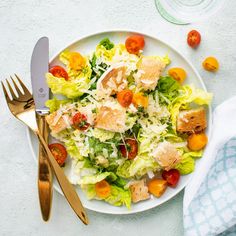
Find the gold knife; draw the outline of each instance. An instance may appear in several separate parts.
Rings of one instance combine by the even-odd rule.
[[[43,220],[48,221],[50,217],[51,208],[52,204],[52,199],[53,193],[52,188],[53,178],[51,168],[46,156],[47,155],[44,150],[44,149],[41,144],[39,144],[38,163],[38,190],[40,206]],[[46,121],[45,116],[41,116],[39,115],[37,116],[39,132],[42,134],[46,142],[48,143],[49,129]]]

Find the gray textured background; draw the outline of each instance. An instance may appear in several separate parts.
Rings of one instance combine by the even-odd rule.
[[[14,72],[18,73],[29,86],[30,84],[30,74],[29,67],[32,50],[38,38],[45,35],[50,38],[50,56],[54,55],[57,51],[76,39],[87,34],[110,29],[130,29],[150,33],[172,45],[182,52],[195,66],[203,78],[208,90],[214,92],[215,96],[213,103],[213,107],[230,97],[236,94],[236,80],[235,76],[236,62],[236,17],[235,13],[236,1],[228,0],[227,3],[217,15],[204,22],[185,26],[172,25],[161,18],[157,11],[153,0],[77,0],[59,1],[53,0],[49,1],[35,0],[0,0],[0,79],[4,79]],[[54,192],[53,208],[50,222],[46,224],[41,220],[36,187],[37,167],[32,157],[26,138],[25,127],[11,116],[7,109],[0,91],[0,145],[0,235],[77,235],[90,236],[111,235],[116,236],[121,235],[178,236],[183,235],[182,218],[182,192],[167,203],[153,210],[129,216],[112,216],[89,212],[91,223],[88,227],[83,226],[70,209],[62,196]],[[202,44],[197,50],[193,50],[186,45],[186,33],[193,28],[198,29],[202,35]],[[218,73],[214,74],[203,71],[201,63],[205,57],[211,55],[216,56],[219,60],[221,68]]]

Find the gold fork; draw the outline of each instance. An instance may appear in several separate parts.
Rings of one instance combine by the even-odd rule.
[[[15,93],[9,81],[7,79],[6,82],[11,96],[10,97],[3,82],[1,81],[2,86],[5,97],[9,108],[12,114],[18,119],[27,125],[35,134],[38,138],[40,142],[43,146],[47,154],[48,160],[54,172],[60,186],[66,198],[70,205],[77,215],[82,221],[82,222],[87,225],[88,221],[87,215],[75,190],[68,180],[63,171],[54,158],[45,141],[38,129],[35,113],[35,108],[34,101],[32,95],[17,75],[15,74],[16,79],[14,80],[11,76],[11,80],[15,89]],[[17,85],[16,78],[20,85],[20,86]]]

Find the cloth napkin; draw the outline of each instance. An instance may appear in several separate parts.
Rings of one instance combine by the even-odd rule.
[[[219,235],[236,236],[236,97],[233,97],[220,105],[216,108],[213,114],[212,132],[209,138],[209,142],[205,150],[204,154],[191,179],[185,190],[183,206],[185,236],[208,236]]]

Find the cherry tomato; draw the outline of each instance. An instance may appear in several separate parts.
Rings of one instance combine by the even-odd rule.
[[[133,95],[133,99],[132,102],[134,105],[134,106],[138,108],[139,107],[141,107],[146,108],[148,105],[148,96],[143,95],[143,93],[137,93]]]
[[[67,153],[66,149],[62,144],[58,143],[51,143],[53,144],[49,144],[49,146],[48,146],[54,157],[57,162],[60,166],[63,166],[64,165],[67,158]]]
[[[126,145],[120,145],[120,150],[123,157],[127,157],[127,155],[129,160],[133,159],[137,156],[138,150],[138,142],[134,139],[129,138],[125,140]],[[128,156],[127,154],[128,151]]]
[[[68,75],[65,69],[60,66],[52,66],[54,67],[50,68],[49,72],[54,76],[56,77],[63,78],[66,80],[68,80]]]
[[[111,187],[109,183],[105,180],[103,180],[101,181],[96,183],[95,186],[95,191],[97,196],[103,199],[108,197],[110,195],[111,191]]]
[[[219,64],[218,60],[214,57],[208,57],[203,61],[202,65],[205,70],[214,72],[218,70],[219,68]]]
[[[80,70],[85,66],[86,62],[84,58],[80,53],[76,52],[72,52],[70,55],[69,60],[69,64],[72,69],[76,70]]]
[[[190,47],[194,48],[198,46],[200,44],[201,40],[201,36],[199,32],[195,30],[193,30],[189,32],[187,38],[187,42]]]
[[[193,151],[198,151],[204,148],[206,145],[208,141],[208,139],[205,133],[199,133],[197,134],[193,134],[189,136],[187,140],[188,146],[189,149]]]
[[[172,68],[168,70],[168,74],[172,77],[177,81],[181,83],[184,83],[182,82],[186,79],[187,75],[184,69],[180,68],[179,68],[175,67],[177,68]]]
[[[180,174],[178,170],[176,169],[172,169],[168,171],[164,170],[162,173],[162,178],[167,181],[168,185],[172,187],[176,187],[176,185],[177,185],[180,178]]]
[[[83,114],[82,114],[79,112],[75,114],[72,119],[73,125],[75,129],[78,129],[84,131],[88,129],[90,125],[87,121],[87,117]]]
[[[143,36],[139,35],[135,35],[128,37],[126,40],[125,45],[128,52],[132,54],[138,54],[140,50],[142,50],[143,49],[145,45],[145,41]]]
[[[121,106],[126,107],[128,107],[132,102],[133,96],[133,92],[130,90],[123,90],[117,93],[117,99]]]
[[[152,179],[148,184],[148,191],[156,197],[160,197],[165,191],[167,187],[167,181],[162,179]]]

